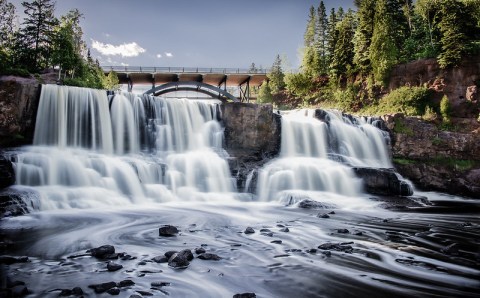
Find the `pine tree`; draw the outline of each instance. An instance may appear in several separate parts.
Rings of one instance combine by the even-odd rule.
[[[370,50],[370,57],[374,78],[376,82],[384,84],[392,66],[397,62],[398,52],[395,45],[393,20],[388,12],[387,0],[378,0],[376,2],[374,24],[374,28]]]
[[[16,15],[16,10],[14,4],[10,3],[5,0],[0,0],[0,46],[4,48],[10,46],[12,41],[13,36],[16,30],[15,29],[14,22]]]
[[[309,18],[308,18],[306,30],[304,34],[304,47],[309,47],[314,45],[315,37],[315,33],[316,19],[315,10],[314,6],[311,6],[309,12]]]
[[[272,91],[270,87],[270,85],[267,80],[265,81],[264,81],[260,87],[259,92],[257,98],[257,103],[272,103],[273,101]]]
[[[272,93],[276,93],[284,89],[285,88],[284,75],[281,65],[282,63],[280,56],[281,55],[277,55],[275,60],[272,66],[270,73],[267,75],[270,81],[269,83]]]
[[[408,36],[409,30],[407,18],[404,10],[404,6],[411,7],[413,1],[409,0],[387,0],[387,10],[391,17],[392,18],[393,36],[395,43],[396,48],[399,49],[401,48],[404,42],[406,37]]]
[[[355,55],[354,56],[354,62],[357,67],[362,73],[366,74],[370,72],[371,70],[370,51],[370,47],[372,40],[374,26],[375,8],[375,0],[363,0],[360,5],[359,9],[357,13],[358,19],[358,25],[355,33],[353,42]]]
[[[443,0],[440,6],[440,19],[438,26],[442,35],[440,39],[441,47],[441,52],[438,57],[438,61],[441,67],[444,68],[457,65],[460,61],[466,49],[466,44],[467,40],[465,32],[466,26],[465,22],[469,17],[467,14],[464,3],[454,0]]]
[[[327,43],[328,23],[325,5],[323,1],[320,1],[319,7],[317,9],[316,35],[315,42],[315,48],[317,52],[318,62],[317,68],[319,74],[328,74],[328,58]]]
[[[27,66],[33,70],[37,70],[41,68],[45,68],[49,65],[50,47],[53,37],[53,28],[58,22],[54,15],[55,3],[51,0],[35,0],[32,2],[21,2],[25,9],[26,18],[24,19],[22,31],[21,29],[22,40],[25,46],[29,48],[31,55],[28,55],[27,59],[34,59],[27,62]]]
[[[352,39],[353,39],[355,27],[355,22],[354,18],[353,11],[349,10],[345,15],[343,19],[337,23],[338,36],[334,51],[330,68],[331,75],[339,79],[344,74],[348,75],[353,69],[353,56],[354,56]]]
[[[328,21],[327,36],[327,61],[328,69],[330,72],[330,67],[334,53],[335,47],[338,37],[338,32],[336,28],[337,24],[337,20],[336,13],[334,8],[332,8],[329,17]]]

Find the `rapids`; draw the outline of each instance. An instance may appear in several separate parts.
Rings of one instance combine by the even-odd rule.
[[[105,92],[80,88],[43,85],[37,118],[34,145],[10,150],[5,153],[14,161],[18,184],[12,188],[32,193],[31,214],[1,219],[2,254],[16,257],[28,256],[29,262],[0,263],[2,290],[9,282],[24,281],[30,292],[29,297],[58,297],[60,290],[81,287],[87,297],[96,296],[89,285],[112,281],[131,280],[136,284],[120,288],[120,297],[150,293],[157,297],[230,297],[238,293],[254,292],[259,297],[478,297],[480,268],[479,245],[480,231],[479,204],[473,200],[434,193],[415,193],[429,197],[431,204],[423,203],[398,211],[381,208],[381,201],[369,199],[351,166],[391,168],[388,146],[388,134],[375,127],[375,119],[348,117],[336,111],[326,111],[322,122],[309,110],[292,111],[282,115],[282,142],[279,156],[269,162],[258,172],[257,193],[247,199],[236,191],[227,162],[228,154],[223,148],[223,131],[219,102],[166,99],[124,93],[108,97]],[[168,251],[201,248],[222,257],[220,261],[193,259],[187,269],[176,269],[152,260]],[[99,260],[86,254],[86,250],[106,244],[114,245],[117,252],[126,252],[132,258],[112,260],[124,267],[114,273],[107,270],[107,260]],[[164,225],[175,225],[180,231],[175,237],[160,237],[158,228]],[[317,209],[300,208],[300,202],[306,199],[318,201]],[[252,227],[256,233],[244,234],[246,227]]]

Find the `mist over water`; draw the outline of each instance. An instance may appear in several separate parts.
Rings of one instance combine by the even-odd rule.
[[[240,200],[227,163],[228,154],[223,148],[223,128],[220,121],[219,102],[161,98],[126,93],[108,97],[104,91],[51,85],[43,85],[33,146],[23,147],[12,153],[17,179],[17,188],[34,192],[32,214],[2,219],[1,233],[14,243],[5,250],[8,255],[29,256],[31,263],[10,264],[6,271],[11,279],[26,281],[33,297],[58,297],[59,290],[80,286],[88,295],[95,295],[88,285],[130,279],[136,285],[121,289],[120,297],[128,297],[141,291],[148,291],[159,297],[232,297],[235,293],[255,292],[258,297],[383,297],[422,296],[476,297],[479,287],[478,240],[480,236],[478,215],[467,212],[448,213],[443,209],[423,209],[422,213],[389,211],[378,207],[379,202],[370,200],[351,167],[392,168],[388,148],[388,134],[375,127],[375,119],[348,117],[336,111],[325,111],[324,120],[317,119],[313,110],[292,111],[282,114],[282,141],[280,154],[259,170],[257,189],[252,201]],[[195,258],[187,269],[179,270],[151,260],[171,250],[200,248],[223,257],[220,261],[206,261]],[[117,252],[125,252],[136,259],[114,261],[123,265],[121,270],[113,272],[106,271],[106,262],[82,255],[88,249],[107,244],[115,245]],[[176,226],[180,231],[176,237],[159,237],[158,228],[166,224]],[[469,208],[472,201],[427,193],[436,202],[460,202]],[[317,200],[322,209],[302,209],[296,204],[305,199]],[[453,255],[442,253],[442,249],[456,241],[461,248]],[[151,286],[158,281],[171,283],[160,289]],[[318,247],[324,244],[337,244],[336,248],[325,250]],[[256,233],[244,234],[246,227],[253,227]]]

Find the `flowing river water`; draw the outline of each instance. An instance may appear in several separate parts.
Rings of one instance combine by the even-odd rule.
[[[119,94],[109,98],[104,92],[79,88],[43,85],[33,146],[19,148],[7,152],[13,160],[17,177],[16,189],[30,193],[30,214],[3,219],[0,224],[3,254],[15,257],[28,256],[28,261],[1,265],[2,285],[23,280],[30,292],[29,297],[58,297],[62,289],[82,288],[85,297],[95,297],[95,292],[89,285],[127,280],[134,282],[124,286],[118,285],[120,297],[152,295],[158,297],[231,297],[238,293],[254,293],[259,297],[478,297],[480,286],[480,233],[479,204],[474,200],[435,193],[414,193],[429,198],[430,203],[399,211],[388,210],[363,191],[361,180],[352,172],[352,166],[391,168],[385,133],[375,127],[372,119],[347,118],[334,111],[327,111],[328,124],[317,119],[307,110],[289,112],[282,116],[282,141],[280,154],[259,170],[256,194],[247,198],[236,191],[227,163],[228,154],[223,148],[223,130],[218,102],[166,99],[128,94]],[[191,248],[195,257],[188,266],[180,269],[156,261],[168,251],[179,251]],[[124,252],[118,259],[108,260],[92,257],[87,250],[107,244],[114,246],[117,253]],[[159,228],[165,225],[176,226],[180,232],[172,237],[159,237]],[[221,260],[202,260],[194,251],[199,248],[219,256]],[[316,209],[300,208],[298,203],[307,198],[317,201]],[[122,265],[121,269],[112,272],[107,269],[109,261]],[[252,227],[255,233],[245,233],[247,227]]]

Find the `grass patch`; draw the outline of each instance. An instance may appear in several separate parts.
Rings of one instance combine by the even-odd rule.
[[[417,162],[417,161],[409,159],[399,158],[393,158],[393,163],[403,165],[409,165],[416,164]]]
[[[397,118],[395,119],[394,132],[396,133],[405,134],[409,136],[413,136],[413,130],[409,127],[405,125],[402,119]]]

